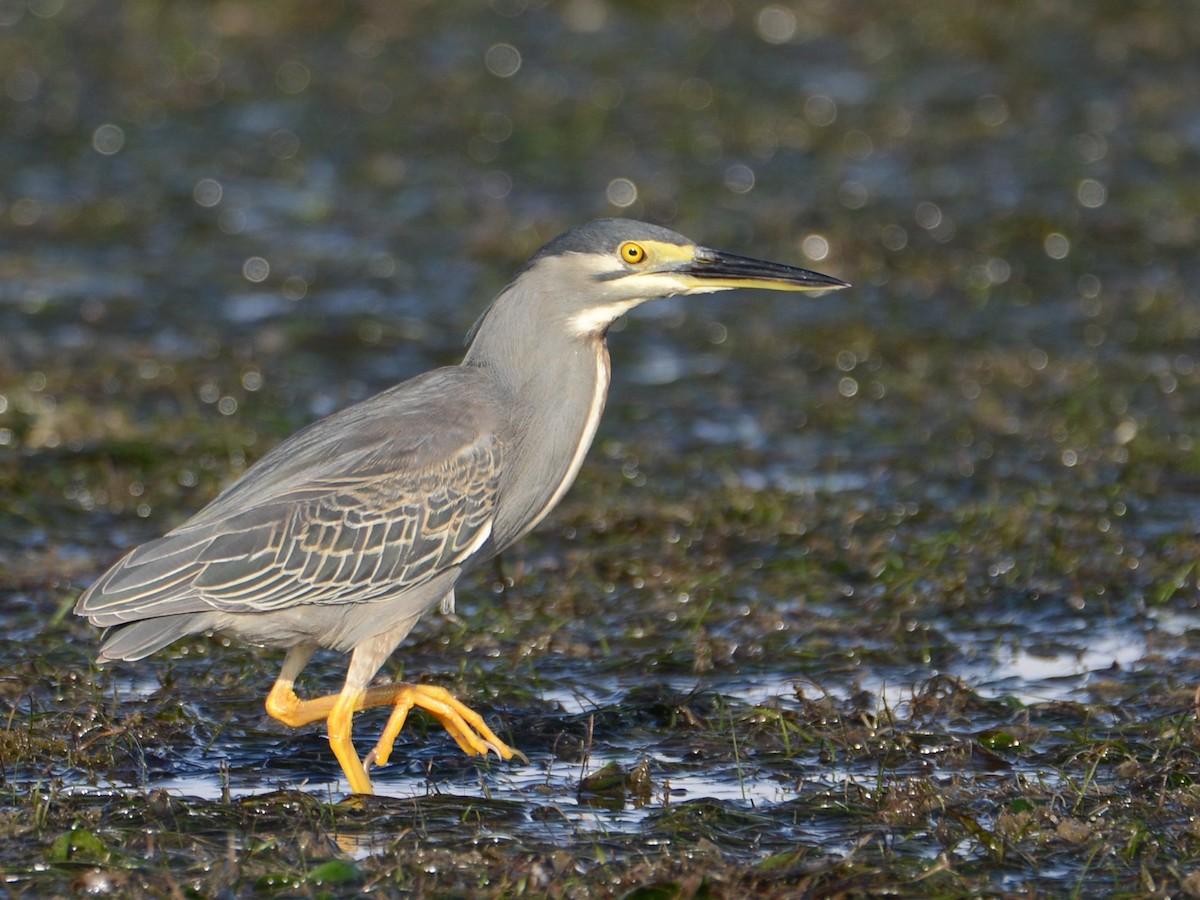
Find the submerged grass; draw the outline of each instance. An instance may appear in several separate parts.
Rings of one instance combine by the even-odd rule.
[[[1119,482],[1103,474],[1115,459],[1095,459],[1079,481],[1055,480],[1031,460],[1029,440],[1011,446],[1029,465],[947,479],[955,454],[887,452],[887,473],[842,481],[844,462],[814,463],[807,487],[748,484],[769,459],[697,446],[675,464],[658,453],[652,428],[606,440],[551,524],[461,591],[456,616],[424,622],[397,656],[395,675],[444,683],[482,711],[532,761],[527,765],[469,762],[429,720],[414,716],[372,799],[346,797],[320,729],[286,730],[269,721],[260,706],[280,660],[202,637],[143,664],[94,669],[96,635],[67,610],[104,555],[159,531],[125,497],[172,509],[191,506],[274,437],[247,444],[227,416],[208,429],[167,417],[100,443],[0,468],[19,525],[6,525],[4,673],[0,676],[0,867],[10,893],[229,894],[348,896],[364,893],[680,897],[839,895],[961,896],[1013,892],[1129,897],[1196,893],[1200,755],[1194,691],[1200,675],[1190,611],[1195,595],[1191,538],[1145,514],[1147,466],[1158,450],[1146,436]],[[341,668],[330,660],[302,685],[310,694],[337,689]],[[894,403],[918,410],[926,396],[900,379]],[[383,717],[360,715],[356,732],[365,750]],[[1011,660],[1043,661],[1058,674],[1039,679]],[[118,535],[90,536],[97,518],[120,525]],[[1091,660],[1114,634],[1113,664]],[[264,426],[282,437],[290,422]]]
[[[1000,680],[983,692],[953,674],[1023,618],[1042,623],[1040,652],[1023,630],[1014,640],[1048,657],[1078,646],[1039,606],[1057,584],[1019,593],[972,561],[969,517],[905,516],[913,540],[891,550],[889,517],[862,517],[851,497],[790,498],[766,493],[760,505],[717,491],[679,511],[624,513],[619,500],[598,528],[590,493],[616,488],[599,472],[568,504],[558,527],[463,592],[456,620],[423,626],[401,654],[404,669],[458,690],[531,757],[529,766],[468,762],[438,728],[417,717],[402,737],[395,764],[376,773],[380,798],[342,797],[336,765],[317,729],[290,732],[267,721],[260,704],[280,660],[197,638],[149,665],[93,670],[94,635],[72,619],[37,620],[38,599],[56,596],[57,587],[14,572],[30,608],[9,615],[0,740],[0,868],[13,894],[70,893],[353,895],[369,891],[505,896],[784,896],[868,893],[953,896],[1014,890],[1120,896],[1187,893],[1199,860],[1200,742],[1193,696],[1195,655],[1168,645],[1175,681],[1153,674],[1154,651],[1137,665],[1096,674],[1059,697],[1039,701],[1029,683]],[[993,551],[1032,562],[1029,509],[1004,522],[991,509]],[[767,548],[806,520],[803,565]],[[1069,540],[1039,552],[1073,570],[1081,567]],[[307,690],[335,689],[337,666],[321,666]],[[997,625],[984,625],[979,606],[963,611],[963,591],[984,599]],[[382,717],[362,715],[357,730],[365,748]],[[929,557],[919,584],[910,573],[921,552]],[[748,592],[778,593],[772,604],[756,603]]]
[[[0,212],[7,226],[0,261],[0,874],[3,895],[623,897],[1200,896],[1200,736],[1197,732],[1200,372],[1197,362],[1196,21],[1180,4],[961,4],[493,3],[468,12],[449,4],[180,3],[162,5],[8,4],[0,31]],[[396,656],[391,674],[451,687],[530,757],[529,765],[466,760],[436,724],[414,715],[372,799],[348,797],[321,729],[282,729],[261,708],[281,658],[198,636],[140,664],[93,668],[98,636],[69,613],[78,592],[121,552],[172,527],[296,427],[385,385],[457,358],[457,336],[540,241],[585,218],[618,212],[666,222],[711,245],[826,268],[856,284],[833,300],[788,304],[753,296],[661,303],[613,332],[613,396],[595,449],[575,489],[540,530],[460,590],[456,616],[425,621]],[[338,689],[343,662],[323,656],[300,685],[310,695]],[[487,68],[489,46],[519,51],[521,70],[502,79]],[[634,206],[613,208],[606,190],[619,177],[637,185]],[[384,721],[377,711],[356,720],[363,751]],[[250,256],[269,263],[265,281],[247,281]]]
[[[466,761],[437,726],[417,716],[403,734],[393,765],[376,773],[380,798],[345,798],[320,729],[291,732],[268,721],[260,706],[280,659],[198,637],[148,663],[94,670],[95,634],[66,614],[77,588],[96,569],[93,555],[34,540],[4,557],[6,671],[0,677],[0,866],[10,893],[255,894],[350,896],[373,891],[417,894],[690,897],[874,894],[951,897],[1013,891],[1122,897],[1196,892],[1200,754],[1194,692],[1200,673],[1191,626],[1160,628],[1158,616],[1187,616],[1194,591],[1186,538],[1129,517],[1136,491],[1054,482],[978,476],[947,501],[945,482],[928,478],[946,459],[896,456],[887,478],[794,491],[740,484],[721,451],[696,451],[716,477],[698,483],[685,462],[641,487],[627,461],[638,438],[605,446],[553,522],[460,593],[456,616],[423,623],[398,656],[395,675],[431,679],[461,693],[532,759],[528,766]],[[36,457],[51,504],[41,503],[25,467],[3,469],[11,497],[27,498],[29,516],[88,547],[78,497],[125,497],[132,482],[155,504],[181,505],[216,481],[181,488],[177,471],[198,453],[180,428],[143,448],[136,442],[72,453],[66,481],[53,457]],[[1142,647],[1122,664],[1039,681],[996,663],[1012,655],[1052,661],[1086,656],[1105,629],[1136,636]],[[135,535],[150,536],[135,511],[110,500],[103,513]],[[319,665],[303,687],[312,694],[338,688],[339,666]],[[209,458],[221,459],[236,434],[201,430]],[[363,714],[356,733],[365,749],[383,718]]]
[[[497,696],[507,727],[528,736],[529,772],[468,765],[436,734],[414,751],[427,771],[396,781],[383,769],[380,798],[342,798],[295,788],[263,792],[271,770],[227,772],[222,796],[84,785],[118,779],[131,728],[143,749],[174,750],[197,763],[207,753],[185,746],[215,728],[211,713],[200,708],[184,730],[173,712],[184,699],[167,695],[140,712],[12,715],[2,735],[6,784],[0,803],[0,861],[10,892],[46,894],[78,890],[213,894],[268,891],[345,894],[382,888],[489,896],[529,893],[618,896],[652,886],[664,896],[732,896],[747,890],[769,896],[882,891],[952,896],[1006,890],[1006,885],[1057,893],[1064,884],[1087,885],[1085,893],[1135,896],[1188,890],[1200,839],[1192,824],[1200,798],[1194,776],[1200,765],[1194,710],[1165,711],[1157,718],[1122,724],[1119,708],[1096,703],[1020,704],[981,700],[965,686],[941,677],[921,686],[905,714],[893,708],[864,709],[864,698],[748,705],[725,697],[630,690],[591,716],[587,752],[639,761],[626,771],[618,762],[559,783],[538,780],[561,738],[578,728],[561,710],[520,708]],[[698,770],[712,786],[753,783],[753,797],[703,797],[703,789],[676,790]],[[226,754],[237,740],[243,754],[262,756],[262,740],[214,734],[206,750]],[[96,689],[81,681],[58,705],[90,707]],[[966,721],[981,704],[995,726],[976,733]],[[291,754],[311,752],[313,740],[279,735]],[[406,781],[418,791],[407,798],[385,796]],[[764,784],[776,795],[764,803]]]

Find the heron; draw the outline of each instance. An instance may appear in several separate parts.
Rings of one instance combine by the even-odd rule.
[[[438,604],[450,611],[462,576],[511,546],[540,523],[572,486],[596,433],[611,382],[607,331],[623,314],[652,299],[744,288],[784,291],[825,291],[849,286],[830,275],[710,249],[661,226],[611,217],[582,225],[554,239],[534,254],[492,301],[469,331],[462,364],[431,370],[307,426],[263,456],[209,504],[166,535],[129,551],[80,596],[74,612],[106,630],[97,663],[140,660],[188,635],[220,632],[245,643],[286,650],[279,676],[266,697],[267,714],[291,728],[324,721],[332,750],[354,794],[373,793],[369,769],[386,764],[409,713],[416,707],[434,716],[467,755],[521,755],[497,736],[480,715],[439,685],[373,680],[421,616]],[[340,692],[305,700],[296,693],[296,678],[321,647],[350,654],[346,676]],[[354,713],[373,707],[393,708],[376,745],[360,760],[351,738]]]

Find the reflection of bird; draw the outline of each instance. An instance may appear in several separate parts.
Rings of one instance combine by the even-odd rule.
[[[326,719],[330,743],[355,793],[371,793],[367,767],[386,762],[410,708],[419,707],[435,715],[467,754],[514,755],[478,715],[439,687],[401,683],[367,686],[419,617],[439,601],[449,608],[462,573],[504,549],[533,528],[556,505],[575,478],[595,432],[606,399],[610,370],[605,331],[621,314],[650,299],[744,287],[797,291],[844,288],[844,282],[814,272],[712,251],[658,226],[616,219],[595,221],[557,238],[537,253],[476,322],[463,364],[426,373],[311,425],[276,447],[207,507],[172,532],[132,551],[81,596],[75,612],[109,628],[98,661],[141,659],[185,635],[213,630],[256,644],[288,648],[282,670],[265,703],[269,714],[292,727]],[[337,694],[305,701],[295,695],[294,680],[319,646],[352,653],[344,688]],[[377,746],[360,763],[350,738],[353,712],[378,705],[394,708]]]

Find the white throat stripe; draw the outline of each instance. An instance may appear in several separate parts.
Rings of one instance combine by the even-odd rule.
[[[635,299],[614,303],[608,303],[586,309],[574,315],[567,319],[567,327],[572,334],[584,337],[598,334],[606,329],[615,321],[627,312],[646,301],[640,299]]]

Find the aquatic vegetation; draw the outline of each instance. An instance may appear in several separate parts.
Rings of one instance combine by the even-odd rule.
[[[0,7],[0,219],[0,810],[0,868],[12,893],[423,894],[683,897],[805,894],[1185,896],[1200,893],[1197,877],[1198,453],[1197,72],[1193,22],[1176,5],[966,4],[495,3],[469,13],[434,4],[120,5],[120,14],[58,2]],[[370,800],[348,798],[322,734],[275,727],[260,706],[280,660],[202,637],[139,665],[95,670],[96,634],[67,614],[78,592],[125,548],[163,532],[301,423],[460,354],[460,337],[502,280],[545,238],[596,215],[623,213],[670,224],[708,243],[820,268],[855,284],[835,297],[786,305],[750,296],[667,302],[617,325],[610,409],[578,484],[543,527],[459,594],[456,615],[426,620],[392,661],[392,675],[443,684],[503,724],[529,765],[470,762],[428,721],[414,717]],[[336,689],[340,665],[314,666],[314,689]]]

